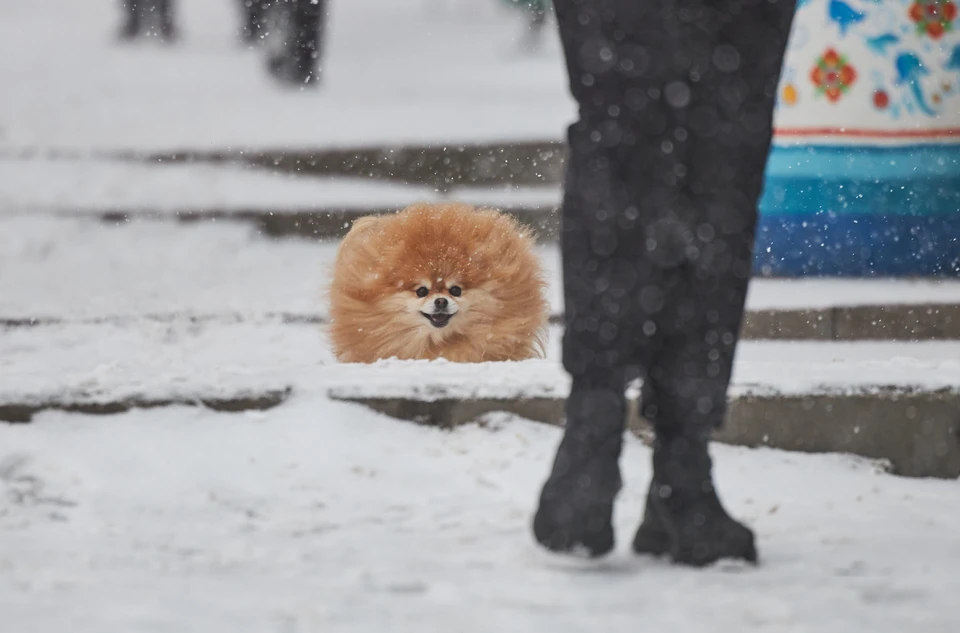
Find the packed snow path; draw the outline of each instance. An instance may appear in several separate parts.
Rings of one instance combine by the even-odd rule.
[[[556,35],[552,28],[540,55],[518,55],[517,48],[526,26],[521,16],[498,0],[358,0],[330,3],[329,38],[325,43],[323,83],[319,90],[297,91],[277,86],[268,76],[262,51],[245,50],[239,43],[240,11],[238,0],[195,0],[176,2],[183,39],[173,47],[153,43],[121,44],[115,39],[122,15],[119,0],[35,0],[7,4],[0,25],[0,57],[10,61],[0,65],[0,98],[0,150],[15,152],[34,150],[100,151],[222,148],[349,146],[411,142],[449,143],[480,140],[558,139],[575,114]]]
[[[537,493],[560,435],[556,429],[509,418],[445,433],[383,418],[358,407],[302,397],[266,414],[229,415],[179,408],[96,418],[50,412],[31,425],[0,426],[0,606],[4,630],[12,633],[247,632],[565,632],[646,630],[678,633],[770,631],[901,633],[906,630],[947,633],[960,628],[957,524],[960,519],[960,481],[906,480],[879,473],[867,462],[834,455],[815,456],[714,446],[719,484],[730,510],[756,528],[763,561],[757,569],[726,562],[702,571],[675,568],[662,561],[631,556],[627,546],[640,517],[649,470],[649,449],[629,438],[623,459],[626,484],[615,519],[621,546],[601,562],[566,561],[535,548],[528,527]]]

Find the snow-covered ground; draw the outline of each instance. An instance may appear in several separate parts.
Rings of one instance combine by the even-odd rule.
[[[337,244],[297,240],[270,240],[257,235],[250,225],[219,222],[193,224],[135,221],[112,227],[98,222],[42,216],[0,216],[0,319],[53,318],[75,321],[113,317],[179,314],[261,317],[272,314],[325,315],[323,289]],[[858,280],[760,280],[754,280],[748,304],[752,309],[807,308],[882,304],[960,302],[960,281]],[[549,297],[555,313],[562,312],[562,291],[559,278],[560,260],[556,246],[543,246],[541,252],[550,283]]]
[[[0,39],[0,150],[17,153],[26,150],[147,150],[197,148],[295,147],[529,139],[559,139],[575,113],[554,29],[550,29],[541,54],[518,54],[518,45],[526,27],[521,16],[498,0],[332,0],[323,88],[300,92],[279,87],[267,76],[261,52],[246,50],[238,44],[239,0],[193,0],[177,2],[184,39],[177,46],[119,44],[115,38],[121,17],[119,0],[32,0],[4,3]]]
[[[575,632],[609,630],[850,633],[955,632],[958,626],[960,489],[958,481],[908,480],[881,474],[868,462],[835,455],[813,456],[715,446],[718,484],[730,510],[756,528],[763,561],[758,569],[725,562],[698,572],[631,555],[627,547],[640,516],[649,472],[649,449],[629,438],[622,462],[627,483],[615,516],[620,545],[614,554],[600,562],[575,562],[553,557],[534,547],[528,527],[537,494],[560,434],[556,429],[514,419],[494,419],[488,428],[469,427],[447,432],[396,422],[357,407],[304,397],[264,414],[230,415],[187,409],[140,411],[104,419],[50,412],[31,425],[0,426],[0,607],[4,630],[12,633],[251,632]]]
[[[484,206],[549,208],[560,205],[561,193],[557,185],[518,188],[498,187],[464,187],[441,192],[427,187],[356,178],[299,177],[238,164],[209,164],[205,163],[153,164],[97,159],[40,159],[25,160],[0,159],[0,215],[32,213],[102,213],[106,211],[174,213],[184,211],[215,210],[225,212],[244,210],[287,212],[300,210],[379,209],[399,208],[415,202],[453,200]]]
[[[460,364],[392,361],[374,365],[336,365],[320,327],[307,324],[285,325],[275,322],[194,324],[182,321],[169,323],[58,325],[0,331],[0,403],[60,400],[75,402],[109,402],[132,398],[150,399],[232,397],[242,394],[294,388],[297,393],[334,393],[346,397],[433,397],[474,398],[565,397],[570,383],[559,362],[560,329],[551,328],[547,359],[514,363]],[[733,393],[792,394],[858,392],[882,387],[925,390],[956,389],[960,383],[960,342],[884,343],[745,342],[741,345],[735,367]]]
[[[756,569],[725,563],[697,572],[629,555],[626,546],[642,512],[650,451],[631,437],[623,457],[626,485],[616,517],[621,547],[605,562],[575,563],[547,555],[532,544],[528,523],[560,431],[503,415],[449,432],[419,427],[328,399],[328,394],[389,395],[437,390],[460,396],[563,395],[569,386],[558,360],[559,329],[552,329],[547,360],[473,367],[428,363],[337,366],[317,324],[302,322],[326,314],[322,291],[336,244],[264,238],[248,225],[221,220],[188,225],[142,218],[113,227],[71,213],[260,209],[383,208],[441,196],[428,188],[338,179],[296,179],[228,165],[150,165],[43,157],[48,153],[300,147],[558,138],[575,113],[552,29],[541,54],[517,54],[523,21],[494,0],[332,0],[325,85],[318,91],[283,90],[267,78],[260,53],[238,46],[236,0],[178,1],[185,38],[176,46],[118,44],[119,0],[31,0],[0,5],[0,319],[54,319],[62,323],[0,329],[0,403],[53,399],[95,401],[229,396],[294,387],[289,401],[267,412],[228,414],[181,406],[102,417],[42,411],[31,425],[0,425],[0,632],[5,633],[189,633],[576,632],[600,630],[727,631],[954,633],[960,628],[956,597],[960,591],[960,482],[895,478],[856,458],[714,446],[719,485],[731,510],[757,528],[764,563]],[[735,368],[737,390],[800,392],[898,387],[953,388],[960,384],[960,343],[769,343],[744,343]],[[748,299],[752,309],[960,301],[958,282],[757,280]],[[465,189],[450,194],[478,204],[548,206],[560,199],[556,187],[517,191]],[[557,249],[542,247],[554,313],[562,308]]]

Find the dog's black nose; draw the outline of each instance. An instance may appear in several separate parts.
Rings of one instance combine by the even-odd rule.
[[[435,299],[434,304],[437,309],[446,309],[448,304],[447,298],[440,298]]]

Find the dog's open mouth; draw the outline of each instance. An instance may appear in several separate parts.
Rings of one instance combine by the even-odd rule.
[[[421,312],[422,315],[429,320],[434,327],[441,328],[446,326],[454,315],[449,313],[439,313],[429,314]]]

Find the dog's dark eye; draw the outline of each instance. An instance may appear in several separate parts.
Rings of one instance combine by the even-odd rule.
[[[461,287],[457,286],[452,286],[449,290],[450,294],[455,297],[457,297],[461,296],[462,292],[462,291]]]
[[[421,298],[422,298],[427,296],[429,292],[428,288],[421,286],[416,291],[416,295]]]

